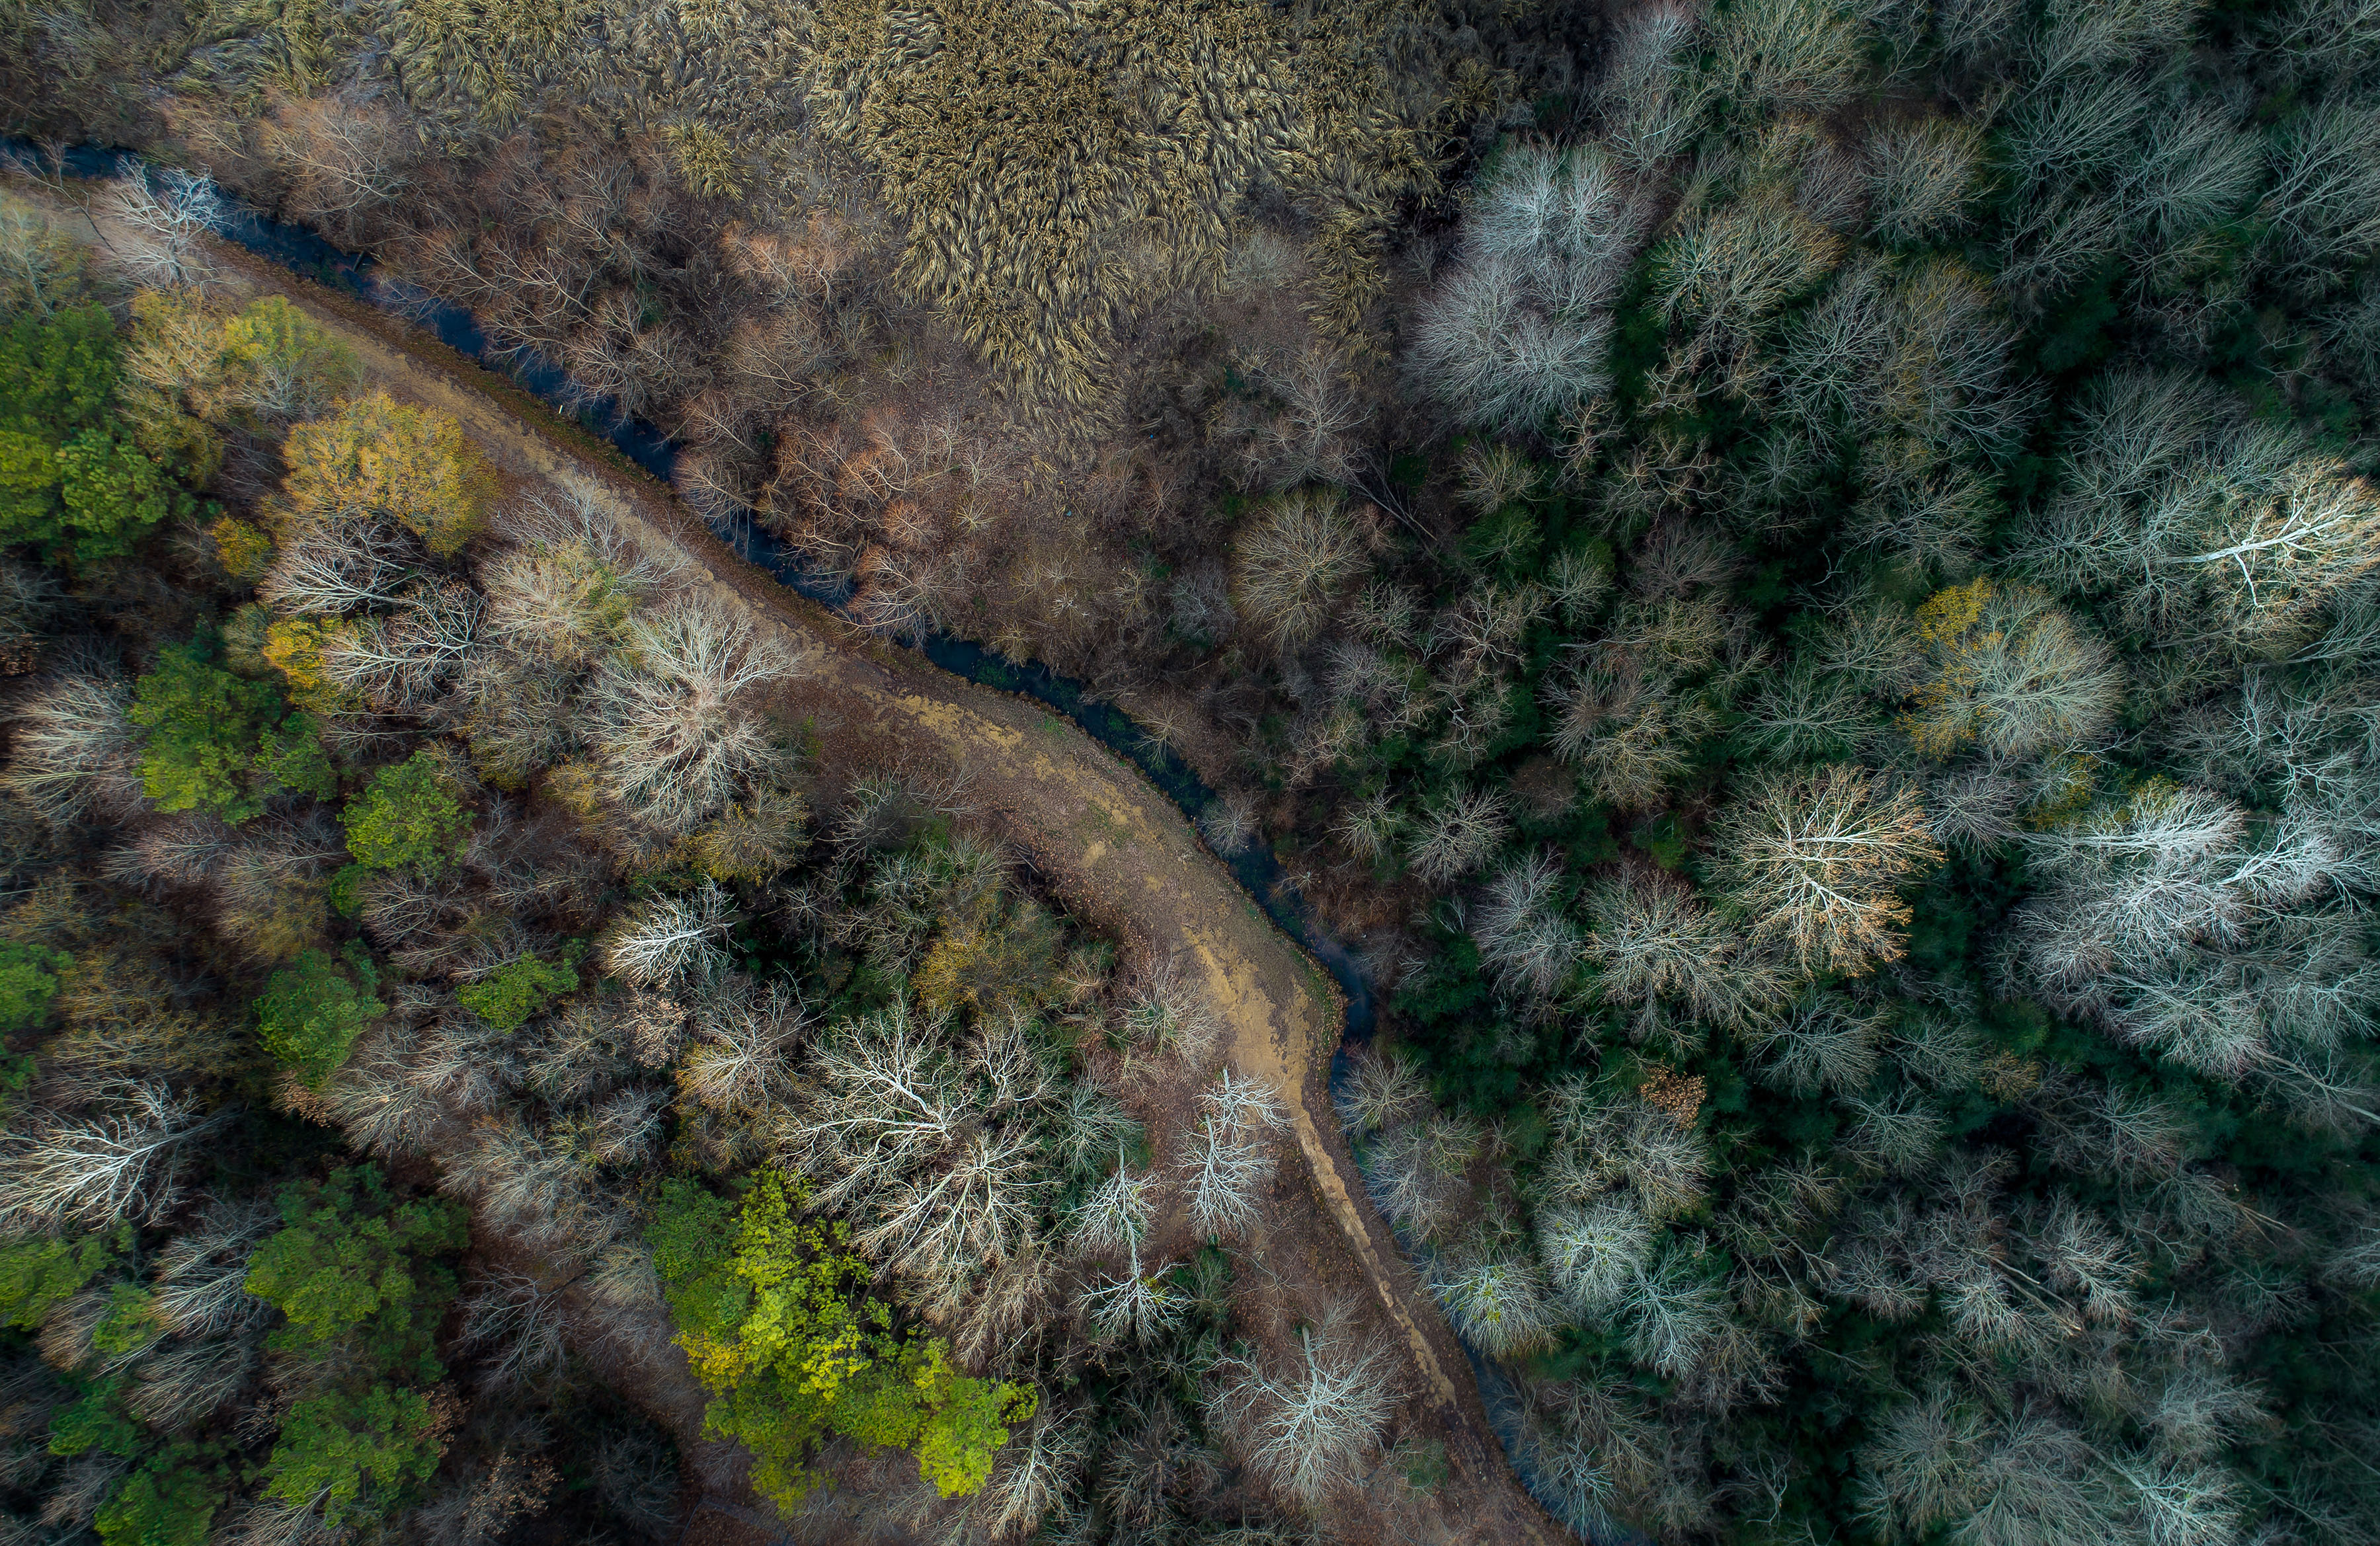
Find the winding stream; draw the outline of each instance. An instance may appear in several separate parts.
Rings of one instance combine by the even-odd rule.
[[[673,481],[677,447],[659,427],[619,412],[615,404],[579,386],[563,369],[539,354],[495,344],[469,312],[389,273],[371,256],[342,250],[305,227],[279,221],[219,190],[215,234],[284,268],[422,326],[450,348],[506,377],[666,484]],[[936,666],[979,684],[1028,696],[1065,718],[1133,766],[1194,820],[1219,802],[1219,796],[1161,743],[1145,735],[1121,709],[1097,700],[1090,687],[1035,660],[1019,667],[972,641],[932,633],[908,644]],[[1376,1030],[1378,1008],[1374,988],[1350,948],[1320,925],[1271,851],[1257,843],[1234,854],[1216,851],[1237,882],[1272,922],[1328,969],[1346,999],[1345,1040],[1366,1044]],[[809,566],[743,511],[702,517],[720,540],[754,565],[811,599],[844,612],[849,584]],[[38,175],[51,165],[76,178],[150,177],[152,165],[137,152],[85,145],[52,153],[26,139],[0,136],[0,156]],[[1517,1477],[1533,1492],[1539,1491],[1519,1448],[1517,1395],[1502,1370],[1458,1335],[1493,1426]],[[1335,1093],[1349,1069],[1344,1046],[1333,1053],[1330,1083]],[[1425,1256],[1401,1236],[1398,1243],[1417,1264]]]

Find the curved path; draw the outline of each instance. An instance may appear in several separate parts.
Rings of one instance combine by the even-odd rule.
[[[805,657],[808,671],[793,688],[801,711],[814,716],[830,767],[920,767],[964,777],[969,800],[1006,832],[1072,906],[1140,951],[1172,959],[1184,978],[1203,989],[1226,1023],[1230,1060],[1245,1074],[1267,1078],[1289,1105],[1313,1202],[1334,1227],[1307,1234],[1338,1244],[1349,1262],[1277,1262],[1273,1268],[1336,1279],[1346,1266],[1366,1281],[1401,1340],[1409,1385],[1445,1443],[1450,1476],[1430,1501],[1394,1484],[1399,1539],[1427,1542],[1561,1542],[1570,1540],[1520,1487],[1488,1423],[1464,1356],[1370,1205],[1328,1102],[1328,1064],[1343,1025],[1343,1002],[1327,972],[1275,927],[1196,837],[1181,811],[1131,766],[1033,701],[978,686],[864,634],[732,553],[669,489],[504,379],[358,299],[313,284],[225,243],[212,250],[231,288],[284,295],[349,344],[376,384],[453,415],[506,473],[597,489],[633,539],[686,561],[678,583],[712,588]],[[102,234],[117,249],[139,237],[109,223]]]

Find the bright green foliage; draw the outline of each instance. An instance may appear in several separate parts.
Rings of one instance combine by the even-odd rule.
[[[79,435],[57,450],[65,525],[71,532],[74,555],[83,561],[127,554],[145,533],[171,514],[193,508],[189,496],[174,486],[164,470],[132,441],[113,433],[92,431]]]
[[[845,1226],[805,1218],[779,1174],[761,1172],[737,1209],[688,1181],[667,1182],[649,1237],[679,1330],[678,1341],[715,1400],[706,1416],[709,1427],[754,1451],[754,1487],[788,1512],[820,1481],[807,1463],[813,1445],[832,1433],[869,1444],[909,1448],[944,1497],[979,1489],[1011,1422],[1030,1416],[1038,1397],[1029,1386],[974,1379],[952,1369],[943,1342],[895,1329],[889,1305],[867,1293],[870,1269],[847,1249]]]
[[[320,723],[311,714],[293,713],[260,738],[255,765],[261,778],[290,791],[325,801],[337,793],[337,776],[322,743]]]
[[[33,1028],[45,1019],[59,986],[55,974],[72,962],[70,954],[20,942],[0,941],[0,1033]]]
[[[579,985],[578,974],[567,963],[549,963],[532,957],[504,965],[481,981],[457,989],[456,1000],[492,1027],[504,1031],[516,1030],[554,996],[575,991]]]
[[[122,555],[168,514],[190,508],[190,499],[131,439],[111,405],[118,378],[119,350],[113,321],[96,304],[60,310],[46,318],[20,314],[0,334],[0,543],[30,543],[84,561]]]
[[[336,786],[310,718],[286,715],[282,696],[268,683],[243,680],[213,665],[212,642],[202,639],[160,650],[157,669],[139,680],[129,719],[148,733],[139,766],[146,794],[168,813],[203,807],[236,824],[254,817],[272,795],[287,789],[325,798]]]
[[[1030,1420],[1038,1406],[1038,1393],[1029,1385],[969,1378],[949,1365],[945,1345],[938,1339],[924,1344],[924,1356],[904,1359],[909,1381],[897,1401],[880,1403],[879,1408],[890,1421],[883,1443],[908,1444],[917,1453],[922,1475],[945,1497],[975,1494],[988,1480],[995,1456],[1010,1436],[1010,1426]],[[868,1442],[868,1434],[855,1427],[853,1434]]]
[[[131,1283],[120,1282],[111,1286],[108,1308],[92,1332],[91,1344],[94,1351],[114,1360],[137,1352],[157,1341],[160,1332],[152,1312],[153,1296],[150,1291]]]
[[[201,1546],[208,1540],[212,1518],[226,1495],[222,1471],[189,1464],[196,1452],[194,1446],[182,1443],[124,1480],[97,1514],[93,1525],[105,1546]]]
[[[298,1347],[343,1339],[374,1369],[438,1377],[431,1338],[455,1288],[453,1274],[432,1258],[460,1250],[468,1241],[468,1213],[455,1203],[433,1198],[396,1202],[373,1165],[335,1170],[325,1182],[299,1182],[284,1190],[278,1199],[285,1227],[261,1246],[249,1264],[247,1291],[272,1301],[292,1323],[284,1339]]]
[[[268,979],[266,994],[257,1001],[261,1041],[269,1052],[310,1084],[317,1084],[343,1064],[354,1041],[369,1021],[382,1013],[385,1007],[370,996],[370,983],[359,988],[351,974],[334,958],[320,948],[309,948]]]
[[[407,762],[376,772],[366,791],[350,802],[342,813],[349,851],[358,863],[375,870],[416,866],[435,874],[462,854],[473,817],[447,791],[439,779],[440,760],[431,750],[416,751]]]
[[[103,1236],[87,1236],[75,1240],[37,1238],[16,1241],[0,1247],[0,1320],[21,1330],[36,1329],[52,1308],[69,1298],[113,1262],[116,1254],[111,1241]]]
[[[414,1488],[435,1472],[442,1451],[436,1415],[419,1391],[376,1384],[356,1395],[334,1393],[298,1403],[283,1422],[280,1436],[264,1468],[266,1494],[292,1506],[302,1506],[321,1498],[327,1521],[336,1524],[387,1514]]]

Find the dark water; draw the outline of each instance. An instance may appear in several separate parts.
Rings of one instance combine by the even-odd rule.
[[[310,230],[271,218],[226,195],[221,195],[216,232],[245,248],[302,275],[418,322],[459,353],[497,370],[611,444],[644,470],[667,482],[673,477],[677,448],[658,427],[619,412],[609,400],[583,390],[559,367],[534,352],[495,346],[469,313],[384,272],[371,257],[339,249]],[[971,681],[1029,696],[1073,721],[1099,743],[1129,760],[1191,817],[1205,813],[1219,798],[1184,762],[1141,732],[1119,708],[1097,701],[1088,686],[1036,661],[1018,667],[972,641],[930,634],[912,644],[935,665]],[[1330,1083],[1335,1093],[1348,1072],[1347,1044],[1368,1043],[1376,1025],[1377,1005],[1372,984],[1349,948],[1318,925],[1270,850],[1257,847],[1222,857],[1239,884],[1269,917],[1328,969],[1347,998],[1345,1042],[1333,1055]],[[706,518],[716,535],[740,555],[808,598],[840,610],[849,598],[845,582],[810,568],[742,511]],[[1492,1421],[1524,1481],[1531,1480],[1517,1455],[1518,1398],[1503,1371],[1467,1343],[1463,1345]],[[63,170],[79,177],[153,176],[156,171],[134,153],[82,145],[63,152]],[[0,151],[31,167],[46,166],[43,153],[29,141],[0,138]],[[1417,1261],[1427,1254],[1403,1242]]]

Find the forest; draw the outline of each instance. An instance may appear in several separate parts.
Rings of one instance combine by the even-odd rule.
[[[230,198],[307,225],[476,317],[500,356],[565,369],[586,409],[662,426],[693,511],[760,525],[833,583],[866,648],[950,635],[1070,673],[1212,793],[1192,815],[1214,855],[1268,854],[1381,1004],[1318,1093],[1417,1291],[1491,1375],[1509,1467],[1558,1527],[1603,1546],[2380,1546],[2380,2],[2359,0],[1373,0],[1048,6],[1019,0],[365,0],[347,6],[63,0],[0,8],[0,94],[18,149],[0,222],[0,665],[9,706],[0,785],[0,1316],[8,1539],[30,1541],[674,1540],[700,1500],[747,1494],[797,1539],[1077,1543],[1458,1540],[1412,1510],[1468,1485],[1369,1300],[1311,1265],[1300,1099],[1235,1063],[1228,1014],[928,760],[855,767],[811,696],[818,663],[573,482],[521,477],[294,306],[212,270],[203,234]],[[65,176],[67,146],[137,148],[154,169],[103,187]]]

